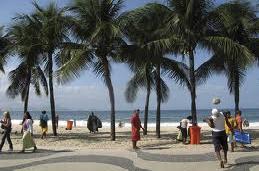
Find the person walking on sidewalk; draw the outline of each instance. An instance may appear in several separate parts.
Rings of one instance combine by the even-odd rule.
[[[131,121],[132,128],[131,135],[133,147],[133,149],[140,149],[137,146],[137,141],[141,140],[140,139],[140,129],[141,127],[144,132],[144,128],[142,127],[141,122],[139,116],[139,111],[140,113],[139,109],[137,110],[132,114]]]
[[[48,121],[49,119],[47,113],[46,115],[46,111],[42,111],[42,113],[40,117],[40,125],[42,132],[41,139],[46,138],[48,130]]]
[[[13,145],[10,137],[12,126],[10,114],[9,112],[4,112],[3,114],[3,118],[0,122],[1,124],[1,128],[5,130],[4,131],[1,142],[0,147],[0,152],[1,152],[6,139],[7,139],[7,140],[9,144],[9,150],[7,151],[13,151]]]
[[[33,151],[34,153],[37,149],[35,142],[33,138],[33,121],[31,116],[29,112],[25,112],[24,116],[25,120],[23,124],[23,138],[22,136],[23,143],[23,147],[21,153],[24,153],[26,148],[30,148],[34,147]]]
[[[212,139],[217,157],[220,162],[220,167],[223,168],[224,168],[224,164],[226,164],[228,160],[227,159],[228,146],[227,137],[225,130],[225,122],[232,132],[233,130],[233,129],[230,124],[226,115],[224,115],[221,111],[220,113],[217,109],[213,109],[211,113],[213,114],[208,118],[204,119],[204,121],[208,123],[208,124],[212,129]],[[220,152],[222,149],[224,153],[224,162],[222,159]]]

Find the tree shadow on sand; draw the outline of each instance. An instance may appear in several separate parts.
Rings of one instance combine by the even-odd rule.
[[[37,166],[45,164],[51,164],[69,162],[86,163],[90,162],[95,163],[105,164],[108,164],[120,167],[124,169],[126,169],[130,171],[148,171],[150,170],[140,168],[135,166],[133,161],[129,159],[125,158],[115,157],[111,156],[93,155],[78,155],[74,156],[68,156],[52,158],[38,161],[31,162],[26,164],[22,164],[14,166],[8,167],[4,167],[0,168],[1,170],[6,171],[12,171],[20,169],[31,168],[29,167]]]

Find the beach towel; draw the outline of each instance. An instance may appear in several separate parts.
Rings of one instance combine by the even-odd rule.
[[[139,141],[140,139],[140,134],[141,122],[139,117],[135,114],[134,113],[131,119],[132,128],[131,135],[132,141]]]

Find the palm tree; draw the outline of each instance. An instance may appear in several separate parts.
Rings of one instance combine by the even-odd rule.
[[[217,21],[221,26],[218,30],[222,36],[227,37],[238,43],[243,46],[247,46],[253,53],[253,48],[249,48],[255,46],[254,41],[259,39],[255,37],[259,31],[255,29],[254,24],[258,19],[255,12],[252,7],[250,3],[246,2],[235,1],[223,4],[218,7],[215,11],[215,16],[217,16]],[[222,60],[221,64],[218,62],[211,62],[209,61],[203,65],[204,69],[212,68],[219,70],[220,66],[222,71],[226,76],[228,80],[228,87],[231,94],[234,94],[235,107],[235,111],[239,110],[239,96],[240,87],[243,83],[246,71],[250,65],[254,60],[254,58],[241,55],[235,56],[225,56]],[[198,72],[205,72],[202,69]],[[210,65],[215,65],[212,67],[208,66]],[[211,60],[214,61],[213,57]]]
[[[156,134],[158,138],[160,138],[160,134],[161,102],[167,102],[169,95],[169,89],[166,84],[161,77],[161,75],[168,75],[178,83],[183,85],[186,82],[185,67],[183,64],[171,59],[164,56],[169,52],[164,50],[159,51],[149,47],[149,43],[154,41],[164,36],[164,35],[157,31],[164,27],[164,23],[160,16],[166,14],[158,8],[153,12],[146,14],[144,8],[138,8],[132,11],[124,13],[121,18],[121,23],[124,33],[127,37],[131,44],[123,47],[122,48],[121,56],[123,56],[125,61],[129,65],[131,69],[135,73],[134,75],[128,84],[128,87],[126,93],[127,98],[131,101],[135,99],[136,95],[138,89],[143,87],[147,88],[145,111],[144,126],[146,131],[147,125],[149,97],[151,89],[155,89],[157,97],[156,124]],[[169,67],[171,70],[167,71]]]
[[[34,87],[35,93],[40,96],[41,92],[40,85],[44,88],[45,94],[48,95],[48,86],[46,78],[40,66],[41,61],[39,57],[41,48],[34,44],[34,42],[38,42],[38,30],[35,30],[30,24],[30,16],[22,15],[24,16],[19,16],[15,19],[17,20],[12,26],[9,30],[9,36],[13,43],[12,48],[13,53],[18,55],[21,61],[21,62],[17,68],[13,70],[9,73],[9,79],[11,83],[7,90],[7,95],[12,98],[14,98],[20,94],[23,102],[24,100],[24,112],[28,111],[28,106],[30,87],[31,83]]]
[[[216,54],[223,54],[229,56],[237,56],[238,53],[248,58],[252,56],[248,49],[229,38],[221,35],[217,33],[218,24],[215,20],[213,4],[212,0],[168,0],[168,6],[160,5],[162,4],[152,3],[147,5],[142,9],[146,16],[149,13],[153,13],[158,9],[162,10],[166,15],[160,16],[162,22],[165,17],[166,24],[165,28],[161,30],[166,36],[154,41],[148,44],[150,49],[155,49],[159,51],[162,49],[170,50],[175,53],[180,54],[188,58],[188,68],[189,73],[185,73],[188,79],[187,85],[191,95],[191,110],[193,118],[193,125],[197,125],[196,102],[196,87],[197,77],[202,75],[196,74],[195,68],[195,55],[197,47],[201,47],[209,50]],[[218,55],[220,57],[222,56]]]
[[[94,73],[96,73],[97,77],[101,77],[108,89],[109,93],[111,108],[111,140],[115,141],[115,102],[114,91],[112,82],[111,77],[111,68],[110,63],[112,59],[114,59],[115,52],[117,48],[120,44],[124,44],[124,40],[122,38],[122,34],[120,29],[118,20],[123,1],[121,0],[74,0],[71,9],[75,16],[75,20],[73,24],[73,34],[76,42],[65,45],[64,49],[63,56],[67,55],[68,58],[64,59],[66,63],[61,67],[60,72],[61,80],[66,81],[70,80],[75,77],[79,77],[79,72],[84,69],[88,69],[92,68]],[[71,60],[65,60],[69,58]]]
[[[35,11],[31,18],[35,24],[33,26],[38,29],[40,36],[40,42],[38,42],[43,48],[43,53],[42,55],[44,59],[45,63],[45,72],[47,73],[49,80],[49,84],[50,102],[52,122],[53,135],[56,136],[57,134],[55,120],[55,103],[53,83],[53,70],[54,62],[53,58],[55,57],[55,61],[57,62],[57,65],[60,64],[60,57],[58,52],[64,42],[69,41],[68,35],[69,27],[71,21],[69,16],[66,15],[67,8],[60,8],[53,2],[49,4],[46,8],[40,7],[35,1],[34,3]]]
[[[8,39],[7,35],[4,35],[4,27],[0,27],[0,71],[3,72],[4,72],[4,67],[3,67],[6,62],[6,58],[9,51],[8,45],[9,47],[10,43]]]
[[[156,85],[158,84],[157,78],[156,80],[157,73],[154,66],[153,67],[151,63],[146,63],[144,67],[142,66],[134,70],[134,75],[130,80],[127,85],[127,88],[125,93],[126,99],[129,102],[133,102],[137,99],[136,98],[139,88],[146,88],[146,100],[145,104],[144,121],[144,135],[147,135],[148,112],[149,110],[149,102],[151,90],[156,89]],[[161,101],[164,102],[168,100],[169,94],[169,89],[166,84],[164,80],[160,79],[162,80],[160,82],[162,91],[161,92]]]

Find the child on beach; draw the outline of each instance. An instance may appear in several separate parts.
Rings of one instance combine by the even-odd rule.
[[[132,141],[133,149],[140,149],[137,146],[137,141],[141,140],[140,139],[140,129],[141,127],[144,132],[144,129],[141,124],[140,117],[139,119],[139,114],[140,110],[139,109],[137,110],[132,114],[131,121],[132,129],[131,133],[131,137]]]
[[[9,144],[9,150],[7,151],[13,151],[13,145],[10,137],[12,126],[10,114],[9,112],[4,112],[3,114],[3,118],[0,122],[1,124],[1,128],[5,130],[4,131],[1,142],[0,147],[0,153],[2,150],[2,148],[4,144],[6,139],[7,139],[7,140]]]
[[[235,139],[233,131],[230,131],[232,130],[228,127],[226,121],[225,123],[225,127],[226,133],[228,137],[228,143],[231,144],[231,152],[234,152]],[[227,115],[228,121],[233,129],[234,128],[236,127],[236,123],[235,118],[232,117],[230,111],[226,111],[228,112],[225,112],[226,117]]]

